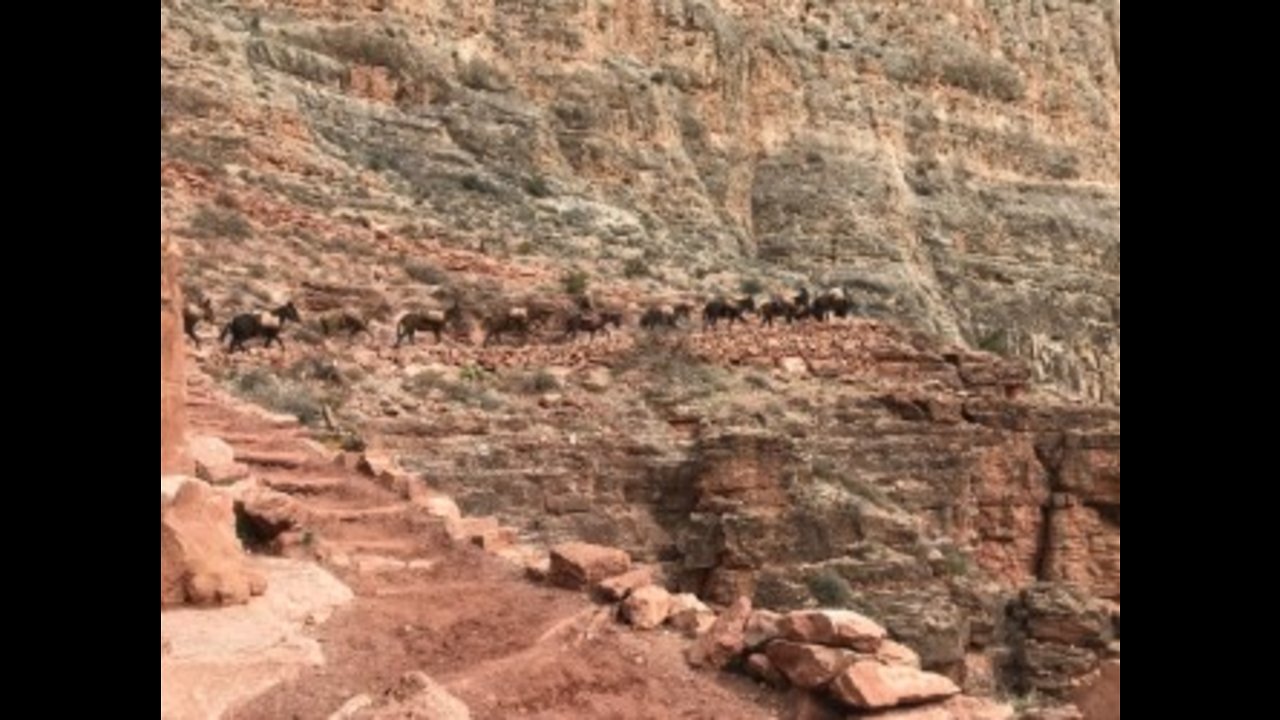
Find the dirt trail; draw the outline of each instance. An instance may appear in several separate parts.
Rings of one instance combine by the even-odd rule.
[[[326,718],[354,694],[379,695],[407,671],[425,671],[466,702],[477,720],[514,717],[659,719],[674,718],[778,718],[777,696],[743,678],[691,671],[679,655],[685,641],[666,632],[638,633],[619,625],[582,595],[532,584],[514,565],[475,548],[453,544],[440,521],[357,471],[335,464],[293,424],[271,420],[215,391],[205,377],[191,381],[189,407],[192,432],[223,436],[264,483],[295,498],[314,518],[308,529],[314,554],[355,592],[356,599],[315,631],[326,652],[327,664],[273,690],[229,714],[233,719]]]

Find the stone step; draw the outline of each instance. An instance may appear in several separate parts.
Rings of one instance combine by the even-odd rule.
[[[294,470],[322,462],[321,458],[314,458],[304,453],[283,451],[255,451],[249,450],[243,451],[237,450],[235,460],[250,465],[272,468],[280,468]]]
[[[332,477],[308,477],[304,478],[290,477],[266,477],[261,480],[271,489],[291,495],[312,496],[323,495],[337,492],[347,487],[347,482],[344,478]]]

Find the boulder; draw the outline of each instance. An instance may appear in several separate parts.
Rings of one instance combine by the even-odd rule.
[[[765,654],[774,666],[795,686],[808,689],[814,689],[824,686],[843,670],[857,660],[857,654],[848,650],[823,646],[779,640],[770,643],[766,648]]]
[[[664,623],[670,611],[671,599],[670,593],[661,587],[654,585],[648,585],[632,592],[622,604],[622,611],[624,616],[632,626],[644,630],[655,629]]]
[[[752,609],[750,599],[742,596],[722,614],[715,621],[707,631],[701,635],[686,652],[686,658],[693,667],[723,668],[743,652],[745,647],[744,630]]]
[[[783,675],[764,653],[752,653],[745,662],[745,670],[748,675],[777,689],[782,689],[788,686],[787,676]]]
[[[602,581],[596,585],[597,592],[606,600],[615,602],[623,600],[635,590],[653,584],[655,579],[655,573],[651,567],[643,566]]]
[[[181,605],[223,605],[244,603],[252,596],[265,591],[265,578],[251,567],[235,533],[235,520],[230,497],[212,491],[203,482],[191,481],[181,485],[171,504],[162,497],[161,527],[162,531],[162,607]]]
[[[851,707],[864,710],[875,710],[891,708],[903,704],[913,704],[931,701],[944,700],[960,693],[960,688],[949,678],[935,673],[925,672],[901,665],[886,665],[876,660],[860,660],[850,665],[838,674],[831,683],[830,690],[833,697]]]
[[[885,628],[868,618],[856,612],[844,610],[813,610],[792,612],[784,616],[779,623],[782,637],[795,642],[827,645],[851,649],[866,653],[874,653],[888,636]]]
[[[583,590],[603,580],[627,572],[631,567],[631,557],[624,551],[614,548],[579,542],[571,542],[556,546],[551,552],[550,577],[552,584],[571,590]]]
[[[714,612],[694,595],[689,593],[674,595],[671,601],[671,608],[667,622],[675,629],[690,638],[696,638],[709,630],[716,620],[716,616]]]
[[[247,466],[236,461],[235,453],[231,446],[220,438],[204,435],[195,435],[188,440],[188,451],[194,464],[196,477],[212,484],[228,484],[248,477],[249,471]]]
[[[780,622],[782,618],[781,614],[766,610],[756,610],[751,615],[747,622],[744,633],[744,638],[747,648],[752,650],[762,647],[770,641],[779,638],[781,634]]]

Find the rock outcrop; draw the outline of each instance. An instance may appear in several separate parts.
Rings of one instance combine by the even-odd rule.
[[[205,720],[224,716],[227,710],[298,674],[304,668],[324,664],[321,646],[312,636],[315,624],[324,622],[336,608],[353,599],[352,591],[313,563],[267,557],[259,563],[269,586],[265,595],[247,604],[221,608],[215,612],[191,607],[161,612],[162,655],[161,664],[161,688],[162,720]]]
[[[191,472],[185,440],[186,424],[183,319],[183,302],[179,279],[181,275],[181,261],[177,245],[162,239],[161,386],[161,475]]]
[[[219,605],[240,604],[265,591],[266,581],[260,572],[252,568],[235,533],[236,522],[231,497],[211,490],[201,480],[191,480],[182,484],[171,501],[162,493],[161,518],[161,608],[183,605]]]

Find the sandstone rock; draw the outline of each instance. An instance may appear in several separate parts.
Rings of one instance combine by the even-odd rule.
[[[224,484],[234,482],[248,476],[248,467],[236,461],[234,450],[226,442],[219,438],[205,435],[194,435],[188,441],[189,452],[194,464],[196,477],[212,484]]]
[[[166,475],[161,477],[161,488],[162,504],[172,502],[183,485],[190,483],[203,483],[203,481],[188,475]]]
[[[1053,642],[1074,645],[1104,646],[1110,635],[1111,619],[1105,605],[1066,585],[1041,583],[1024,590],[1021,596],[1021,606],[1026,618],[1026,629],[1029,636],[1041,642]]]
[[[671,607],[668,622],[673,628],[690,638],[696,638],[708,631],[716,620],[716,615],[693,594],[686,593],[672,596]]]
[[[746,625],[744,633],[744,640],[748,649],[756,649],[781,636],[782,632],[780,626],[782,615],[768,610],[756,610],[751,615]]]
[[[789,613],[780,620],[779,627],[784,638],[797,642],[821,644],[852,649],[873,654],[887,636],[887,631],[877,623],[856,612],[844,610],[807,610]]]
[[[920,669],[921,661],[918,654],[907,646],[892,640],[885,639],[875,653],[875,657],[883,663],[891,665],[900,665]]]
[[[572,542],[559,545],[552,549],[551,556],[550,579],[553,584],[572,590],[582,590],[605,579],[627,572],[631,566],[630,556],[624,551],[614,548],[579,542]]]
[[[745,670],[748,675],[779,689],[787,688],[788,682],[785,676],[778,670],[764,653],[753,653],[746,659]]]
[[[995,695],[999,689],[999,680],[993,655],[985,652],[971,652],[966,654],[963,670],[962,686],[967,694],[986,696]]]
[[[597,590],[602,597],[610,601],[621,601],[637,589],[654,583],[654,571],[652,567],[642,566],[617,576],[606,579],[597,584]]]
[[[297,674],[302,667],[322,665],[325,656],[308,625],[325,621],[338,606],[354,599],[350,590],[315,563],[275,558],[259,558],[256,564],[267,578],[267,592],[246,604],[211,609],[179,608],[161,611],[161,633],[171,646],[161,661],[161,692],[162,718],[189,720],[224,717],[227,710]]]
[[[542,556],[526,558],[524,565],[525,576],[535,582],[544,582],[549,578],[550,572],[550,557]]]
[[[1021,680],[1036,690],[1056,696],[1064,696],[1099,667],[1100,658],[1093,649],[1058,643],[1045,643],[1028,639],[1022,642],[1019,649],[1017,666],[1021,674]]]
[[[707,605],[700,600],[697,596],[691,593],[681,593],[672,596],[671,609],[673,617],[679,613],[686,612],[709,613],[714,614]]]
[[[242,603],[265,590],[265,580],[259,572],[251,568],[235,534],[235,521],[230,498],[212,491],[203,483],[196,481],[183,484],[170,505],[162,501],[161,527],[162,531],[162,607],[186,604],[202,605]]]
[[[800,688],[812,689],[824,686],[851,664],[857,660],[857,654],[848,650],[817,645],[778,640],[770,643],[766,648],[765,653],[774,666],[793,684]]]
[[[950,679],[938,674],[920,671],[904,666],[891,666],[872,660],[863,660],[854,663],[837,675],[831,685],[831,694],[839,701],[851,707],[867,710],[887,709],[902,704],[910,704],[945,699],[960,693],[960,688]]]
[[[290,496],[266,487],[256,482],[242,482],[232,488],[235,510],[241,521],[254,537],[264,543],[269,543],[290,530],[304,526],[307,521],[307,512],[299,503]]]
[[[702,612],[687,610],[668,618],[673,628],[688,638],[695,639],[709,632],[718,618],[715,613],[710,611]]]
[[[518,540],[518,532],[513,528],[501,525],[496,517],[489,516],[482,517],[466,517],[447,521],[447,529],[450,537],[457,541],[467,542],[490,552],[498,552],[512,547]]]
[[[801,376],[808,373],[808,366],[804,358],[795,356],[782,358],[779,362],[779,366],[784,374],[794,376]]]
[[[655,629],[665,622],[670,611],[671,599],[670,593],[664,589],[655,585],[647,585],[632,592],[622,604],[622,611],[624,616],[634,627],[644,630]]]
[[[337,710],[328,717],[328,720],[352,720],[357,717],[359,713],[374,705],[374,700],[368,694],[361,694],[352,697],[347,701]]]
[[[612,382],[612,376],[610,368],[596,367],[589,370],[583,378],[582,383],[584,388],[593,392],[603,392],[611,386]]]
[[[412,502],[426,511],[428,515],[447,520],[460,520],[462,516],[459,508],[455,501],[449,496],[437,494],[422,494],[413,497]]]
[[[686,652],[686,659],[695,667],[723,668],[743,651],[745,647],[744,632],[746,623],[751,613],[751,602],[749,598],[744,597],[739,599],[719,616],[706,633],[700,636]]]
[[[182,310],[184,305],[179,280],[182,274],[180,253],[175,242],[162,239],[161,371],[161,474],[191,473],[191,464],[186,445],[186,390],[184,337]]]

